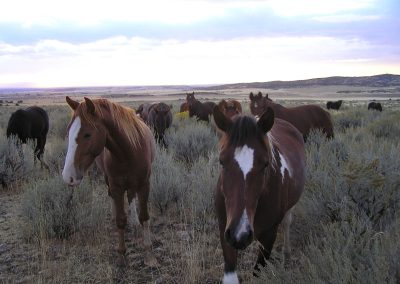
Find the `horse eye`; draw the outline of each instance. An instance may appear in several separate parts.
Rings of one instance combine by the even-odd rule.
[[[219,162],[221,166],[223,166],[223,162],[220,158]]]
[[[86,139],[91,137],[91,134],[89,133],[85,133],[84,135],[84,139],[85,137]]]

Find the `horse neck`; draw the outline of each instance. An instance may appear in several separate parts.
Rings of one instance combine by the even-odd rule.
[[[274,112],[276,116],[277,115],[279,116],[283,111],[284,113],[287,108],[286,108],[283,106],[272,101],[268,101],[267,99],[266,103],[266,107],[270,107]]]
[[[128,137],[126,135],[117,125],[118,124],[114,121],[109,121],[105,123],[104,124],[107,130],[107,134],[105,148],[107,148],[113,155],[119,159],[124,160],[126,157],[126,153],[129,151],[133,150],[134,148]]]

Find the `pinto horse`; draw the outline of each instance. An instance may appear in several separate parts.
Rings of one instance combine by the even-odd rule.
[[[195,98],[194,96],[194,92],[192,93],[187,93],[187,94],[186,98],[189,109],[189,116],[191,117],[196,116],[198,120],[209,122],[210,118],[210,115],[212,115],[213,109],[216,105],[215,103],[211,102],[206,102],[202,103]]]
[[[125,230],[127,223],[127,217],[124,207],[125,192],[130,206],[130,218],[134,225],[142,224],[144,244],[146,249],[145,264],[150,266],[156,265],[157,261],[151,251],[151,244],[149,224],[148,203],[150,184],[151,165],[155,154],[155,142],[151,131],[147,125],[137,117],[133,110],[111,102],[105,99],[98,99],[92,100],[87,98],[81,103],[73,100],[67,96],[66,101],[74,112],[68,128],[69,141],[65,163],[62,175],[65,182],[71,186],[76,186],[81,183],[84,173],[94,161],[104,173],[109,195],[112,199],[119,240],[117,250],[119,254],[118,265],[125,265],[125,254],[126,250],[125,239]],[[139,203],[139,218],[136,211],[136,195]]]
[[[36,157],[40,162],[42,167],[48,168],[47,164],[43,160],[44,149],[45,147],[47,135],[49,128],[49,120],[47,112],[43,109],[37,106],[33,106],[25,109],[20,109],[13,113],[12,114],[9,120],[6,134],[8,139],[11,136],[16,136],[24,145],[28,139],[32,139],[36,140],[36,144],[34,152],[35,155],[34,158],[36,161]]]
[[[321,129],[327,138],[333,138],[334,134],[333,130],[333,126],[330,114],[319,106],[315,105],[306,105],[288,108],[274,102],[269,98],[267,93],[264,98],[260,92],[255,96],[250,92],[250,109],[252,114],[258,117],[269,107],[274,111],[275,117],[288,121],[298,129],[303,135],[305,142],[308,135],[312,129]]]
[[[220,163],[222,167],[216,188],[215,203],[219,226],[220,239],[224,258],[224,272],[223,283],[239,283],[236,271],[238,250],[243,250],[255,239],[259,241],[261,245],[255,268],[256,272],[266,264],[265,259],[269,258],[275,241],[279,224],[283,223],[284,233],[284,251],[286,258],[289,257],[290,250],[289,237],[289,229],[292,219],[292,208],[298,201],[304,188],[305,178],[305,154],[303,136],[292,124],[280,119],[274,119],[274,112],[270,107],[260,117],[258,121],[249,116],[237,116],[232,120],[227,117],[216,107],[214,111],[214,119],[217,125],[224,133],[220,141]]]
[[[236,100],[221,100],[218,106],[223,113],[230,118],[234,117],[233,116],[242,114],[242,108],[240,102],[239,102]]]
[[[341,100],[337,101],[328,101],[326,105],[328,110],[329,109],[339,110],[341,106],[343,101]]]

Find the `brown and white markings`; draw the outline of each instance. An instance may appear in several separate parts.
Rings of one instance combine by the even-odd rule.
[[[157,261],[151,251],[151,243],[149,225],[149,217],[147,205],[149,195],[151,164],[154,158],[155,146],[153,135],[145,123],[136,116],[134,111],[104,99],[91,100],[87,98],[81,103],[66,97],[67,102],[74,112],[68,128],[69,135],[67,156],[62,174],[65,182],[71,186],[78,186],[81,182],[85,172],[94,161],[104,173],[109,192],[112,199],[119,239],[117,250],[119,254],[118,265],[124,265],[126,248],[125,243],[125,230],[127,223],[127,217],[124,206],[125,193],[131,208],[131,216],[133,225],[137,223],[135,200],[137,196],[139,207],[139,221],[143,228],[144,238],[144,244],[146,248],[145,265],[157,265]]]
[[[238,250],[243,250],[255,239],[259,241],[261,245],[255,268],[256,271],[266,264],[265,259],[269,258],[276,236],[278,227],[281,222],[284,227],[284,248],[285,256],[288,257],[290,252],[289,235],[289,227],[292,219],[291,210],[298,201],[304,188],[305,178],[305,154],[303,138],[300,132],[291,124],[281,119],[275,119],[273,110],[269,108],[262,114],[257,122],[252,116],[237,116],[232,120],[225,116],[216,106],[213,113],[216,124],[224,133],[220,142],[220,163],[222,167],[216,188],[215,203],[219,226],[220,239],[225,263],[223,283],[239,283],[236,271]]]

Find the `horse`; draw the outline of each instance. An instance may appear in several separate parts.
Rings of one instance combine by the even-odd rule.
[[[215,103],[211,102],[206,102],[202,103],[195,98],[194,96],[194,92],[192,93],[187,93],[187,94],[186,98],[189,109],[189,116],[191,117],[196,116],[198,120],[209,122],[210,118],[211,114],[212,116],[213,109],[216,105]]]
[[[259,252],[254,272],[256,276],[261,267],[266,265],[265,259],[269,258],[275,241],[279,224],[283,224],[284,238],[284,245],[283,249],[286,260],[290,257],[289,229],[292,221],[292,208],[298,201],[304,188],[305,180],[305,168],[306,162],[303,135],[291,124],[281,119],[274,117],[274,112],[271,108],[267,108],[257,121],[253,116],[236,116],[232,120],[225,116],[216,106],[213,113],[216,126],[224,132],[220,142],[220,153],[219,157],[221,168],[215,191],[215,205],[219,227],[219,233],[224,259],[224,274],[222,283],[239,283],[236,271],[238,250],[244,250],[255,239],[260,242]]]
[[[143,103],[145,104],[141,104],[136,111],[136,114],[145,122],[149,121],[148,120],[148,116],[150,111],[150,108],[156,103]]]
[[[72,187],[80,184],[86,171],[94,161],[104,174],[106,183],[108,187],[108,194],[113,202],[113,211],[118,233],[118,265],[122,266],[126,265],[125,258],[126,247],[125,242],[125,231],[127,223],[127,215],[124,208],[126,194],[130,210],[130,220],[136,227],[140,223],[143,229],[143,243],[146,250],[145,264],[151,266],[157,265],[157,261],[151,250],[150,226],[149,221],[148,204],[150,185],[151,165],[155,155],[155,141],[149,127],[136,115],[134,110],[112,102],[106,99],[90,99],[85,97],[83,103],[73,100],[67,96],[66,101],[73,111],[72,117],[68,127],[68,148],[62,175],[64,182]],[[139,216],[137,216],[136,205],[136,196],[139,204]]]
[[[233,116],[242,114],[242,108],[240,102],[239,102],[236,100],[230,100],[224,101],[226,100],[221,100],[218,105],[218,106],[223,113],[230,118],[234,117]]]
[[[381,103],[377,102],[370,102],[368,105],[368,110],[376,110],[382,112],[382,107]]]
[[[184,112],[189,111],[189,107],[187,102],[183,102],[180,106],[180,112]]]
[[[294,125],[303,135],[305,142],[308,135],[312,129],[321,129],[327,138],[333,138],[334,134],[333,129],[333,125],[330,114],[319,106],[315,105],[306,105],[288,108],[274,102],[269,98],[267,93],[263,98],[261,91],[255,96],[250,92],[250,109],[252,114],[258,117],[269,107],[273,109],[276,117],[287,121]]]
[[[169,106],[162,102],[157,104],[153,104],[150,108],[146,123],[154,129],[155,137],[158,142],[164,146],[167,146],[164,138],[165,130],[171,126],[173,118],[171,112],[172,106]]]
[[[49,118],[47,112],[43,109],[37,106],[33,106],[25,109],[19,109],[12,114],[9,120],[6,133],[7,139],[11,136],[16,136],[21,143],[26,144],[28,139],[32,139],[36,140],[36,145],[34,151],[34,159],[36,162],[36,157],[40,162],[42,167],[48,168],[47,164],[43,160],[44,149],[46,143],[47,135],[49,128]]]
[[[330,101],[328,101],[326,105],[326,106],[328,110],[330,109],[339,110],[341,106],[343,101],[341,100],[337,101],[334,101],[336,102]]]

